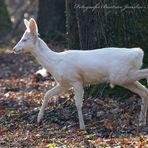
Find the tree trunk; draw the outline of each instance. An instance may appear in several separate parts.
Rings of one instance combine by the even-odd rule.
[[[10,25],[12,25],[11,22],[9,14],[7,10],[7,8],[4,0],[0,0],[0,39],[4,38],[9,31],[10,31],[12,26]]]
[[[75,0],[66,0],[66,22],[68,41],[68,48],[71,49],[79,49],[80,45],[79,47],[79,39],[78,26],[76,17],[75,4]]]
[[[40,36],[47,42],[62,41],[66,40],[66,34],[65,36],[66,31],[66,27],[65,22],[66,22],[65,13],[65,1],[63,0],[39,0],[38,12],[37,21],[39,29]]]

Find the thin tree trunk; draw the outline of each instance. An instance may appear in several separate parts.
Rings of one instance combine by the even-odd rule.
[[[78,26],[76,17],[75,6],[75,0],[66,0],[66,22],[68,42],[68,48],[71,49],[79,49],[79,39]]]

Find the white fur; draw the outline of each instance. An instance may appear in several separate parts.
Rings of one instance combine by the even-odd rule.
[[[44,99],[42,106],[38,115],[38,122],[40,122],[43,116],[45,107],[47,105],[48,99],[56,95],[63,93],[70,88],[73,88],[75,96],[75,102],[77,109],[79,118],[80,128],[85,130],[85,125],[83,119],[82,111],[83,95],[84,91],[83,86],[86,84],[90,84],[106,82],[109,83],[113,87],[117,85],[124,87],[139,95],[142,99],[142,102],[140,116],[140,125],[146,124],[146,117],[148,105],[148,89],[138,82],[138,80],[143,79],[148,79],[148,69],[139,70],[141,69],[144,52],[139,48],[130,48],[132,49],[124,48],[113,48],[115,47],[83,51],[81,50],[72,50],[66,51],[59,53],[54,52],[48,48],[44,41],[37,37],[38,31],[36,23],[34,19],[30,19],[28,23],[25,20],[25,24],[27,28],[22,38],[14,48],[14,52],[30,52],[38,61],[42,66],[46,68],[49,73],[56,79],[57,85],[46,93]]]

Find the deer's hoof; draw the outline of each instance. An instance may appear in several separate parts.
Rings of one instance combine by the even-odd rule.
[[[85,125],[80,125],[80,129],[83,130],[85,130]]]
[[[146,124],[146,120],[140,120],[139,122],[139,126],[145,126]]]
[[[41,112],[39,112],[37,120],[38,125],[40,123],[43,117],[43,113]]]

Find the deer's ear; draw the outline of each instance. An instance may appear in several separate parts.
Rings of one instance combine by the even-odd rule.
[[[29,27],[29,21],[26,19],[24,19],[24,23],[28,31]]]
[[[29,22],[29,29],[31,33],[35,36],[38,36],[38,28],[36,22],[32,17]]]

